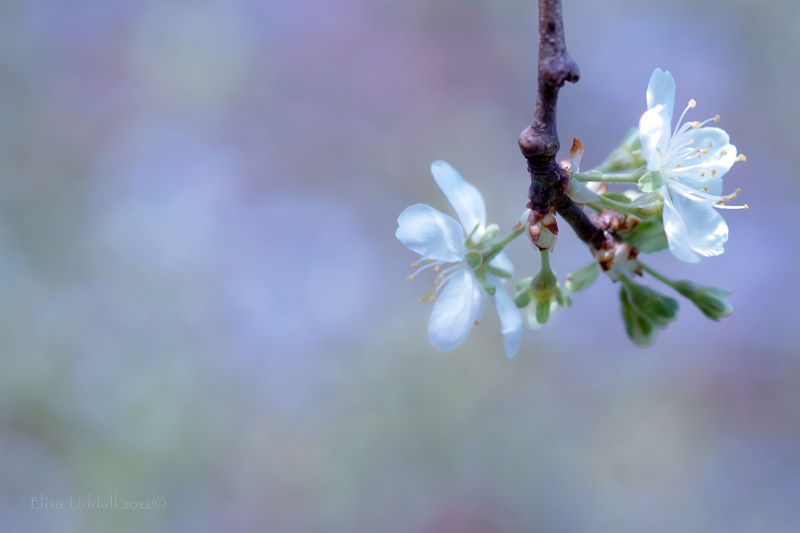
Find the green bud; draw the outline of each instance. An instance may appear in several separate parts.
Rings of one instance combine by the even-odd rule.
[[[465,255],[465,261],[473,271],[482,265],[483,260],[481,254],[475,250],[469,250]]]
[[[626,134],[620,143],[603,162],[596,170],[606,173],[623,171],[638,168],[646,164],[646,161],[640,152],[642,148],[639,136],[639,130],[636,128],[631,128]]]
[[[622,283],[620,291],[621,312],[628,336],[636,346],[644,348],[653,344],[659,331],[667,326],[677,316],[678,302],[647,287],[635,283],[626,277],[621,277]]]
[[[733,313],[733,306],[729,299],[730,291],[725,291],[717,288],[706,286],[686,280],[679,280],[672,287],[685,297],[689,299],[708,317],[713,320],[717,321],[722,318],[729,316]]]
[[[676,318],[679,305],[675,299],[666,296],[648,287],[634,283],[626,278],[622,278],[629,295],[629,300],[632,306],[642,315],[646,317],[657,326],[665,327]]]
[[[650,219],[642,222],[635,226],[631,232],[624,236],[625,240],[637,248],[644,253],[653,253],[669,247],[662,220]]]
[[[580,292],[586,290],[595,282],[598,277],[600,270],[597,262],[594,261],[567,275],[565,284],[565,288],[571,292]]]
[[[653,171],[647,173],[638,180],[638,185],[641,191],[646,192],[651,192],[660,190],[663,186],[664,182],[661,172],[657,171]]]
[[[636,346],[640,348],[646,348],[652,345],[657,337],[658,329],[645,317],[638,313],[636,309],[631,303],[624,284],[620,289],[620,296],[621,312],[627,335]]]

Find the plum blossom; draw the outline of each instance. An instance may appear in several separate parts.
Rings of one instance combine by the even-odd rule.
[[[431,163],[431,171],[436,182],[449,201],[461,222],[425,204],[416,204],[407,208],[399,215],[396,236],[410,250],[421,254],[422,258],[411,266],[417,270],[408,278],[412,281],[420,270],[432,269],[437,272],[433,289],[420,300],[435,302],[429,322],[428,333],[430,342],[441,351],[451,350],[461,344],[467,337],[472,327],[483,317],[486,291],[493,292],[492,298],[500,319],[506,354],[510,359],[519,351],[522,335],[522,318],[514,302],[505,289],[503,278],[510,277],[514,269],[513,264],[494,239],[498,230],[497,226],[486,226],[486,213],[484,199],[476,187],[465,180],[450,164],[440,160]]]
[[[659,190],[663,198],[663,222],[670,250],[679,259],[689,262],[698,262],[700,256],[714,256],[722,254],[728,237],[728,226],[715,208],[747,208],[747,206],[730,206],[726,204],[741,191],[726,195],[722,195],[722,177],[736,162],[745,160],[744,155],[737,155],[737,148],[730,143],[729,136],[723,129],[704,126],[719,119],[719,115],[702,122],[696,121],[680,124],[687,111],[697,104],[691,99],[672,131],[671,126],[675,96],[675,81],[669,72],[656,69],[651,76],[646,95],[648,109],[640,119],[639,130],[643,152],[650,173],[641,180],[642,190]]]

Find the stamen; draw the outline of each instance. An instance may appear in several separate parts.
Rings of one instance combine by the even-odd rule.
[[[713,120],[714,122],[718,122],[720,119],[720,115],[718,114],[716,115],[715,116]]]
[[[746,158],[744,154],[739,154],[735,160],[735,161],[740,162],[745,162],[746,160]]]
[[[716,174],[717,173],[716,169],[712,169],[711,174],[711,175],[713,178]]]
[[[689,144],[691,145],[695,144],[695,140],[694,139],[690,139]]]
[[[700,177],[704,177],[705,175],[705,173],[704,172],[700,172]],[[708,189],[704,187],[704,190],[706,190]]]
[[[704,148],[703,150],[702,148],[702,153],[705,154],[709,153],[708,152],[708,150]]]
[[[745,210],[749,210],[749,208],[748,204],[744,204],[742,208]]]
[[[411,275],[408,275],[407,278],[408,281],[414,281],[415,277],[412,273]]]
[[[413,263],[412,262],[411,267],[415,269],[419,267],[418,263]]]
[[[681,127],[681,124],[685,115],[689,109],[695,107],[696,103],[693,99],[691,99],[676,123],[672,136],[675,137]]]
[[[728,152],[724,150],[719,153],[719,154],[721,157],[727,155]]]
[[[434,266],[434,270],[438,272],[440,269],[440,264],[437,264]]]
[[[691,124],[694,129],[698,129],[701,125],[701,122],[699,121],[693,121]]]
[[[708,187],[706,186],[704,186],[702,187],[703,191],[707,192],[708,191]],[[702,176],[702,173],[701,174]]]

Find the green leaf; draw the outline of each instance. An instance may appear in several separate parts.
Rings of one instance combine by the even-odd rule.
[[[567,290],[574,293],[583,291],[589,288],[598,278],[600,270],[599,265],[594,260],[592,262],[567,275],[565,286]]]
[[[524,308],[530,303],[531,297],[531,293],[529,290],[525,290],[519,293],[515,298],[515,305],[519,308]]]
[[[663,223],[661,220],[650,219],[642,222],[635,226],[631,232],[624,236],[625,240],[637,248],[644,253],[652,253],[668,248],[668,242]]]
[[[636,128],[631,128],[626,134],[619,145],[615,148],[597,169],[598,171],[606,173],[623,171],[638,168],[646,164],[646,161],[641,153],[642,148],[639,135],[639,130]]]
[[[476,271],[476,278],[479,283],[482,287],[488,294],[492,296],[495,294],[496,290],[495,286],[488,282],[488,281],[482,273]]]

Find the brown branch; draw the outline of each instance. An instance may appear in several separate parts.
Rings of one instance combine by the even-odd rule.
[[[556,113],[558,92],[566,81],[577,82],[580,76],[578,66],[569,55],[566,49],[560,0],[539,0],[539,37],[538,84],[535,110],[530,126],[520,134],[519,145],[527,161],[531,180],[529,195],[531,210],[530,221],[532,225],[541,220],[550,210],[551,206],[572,226],[579,238],[599,250],[606,239],[603,229],[595,225],[583,211],[566,194],[569,177],[556,161],[559,145],[556,122]]]

